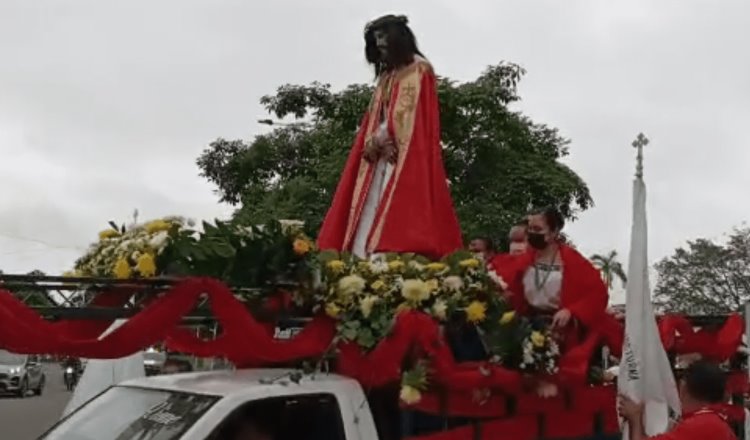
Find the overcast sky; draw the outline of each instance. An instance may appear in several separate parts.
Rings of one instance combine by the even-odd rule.
[[[688,239],[701,236],[716,238],[750,217],[746,195],[750,180],[750,56],[750,2],[744,0],[434,1],[379,0],[375,1],[327,0],[225,1],[0,0],[0,270],[19,273],[37,268],[56,274],[66,269],[111,218],[124,223],[137,207],[143,219],[175,213],[205,220],[230,214],[231,208],[219,205],[210,185],[199,177],[194,159],[216,137],[248,139],[263,129],[254,121],[265,116],[257,100],[283,83],[329,82],[336,87],[371,79],[362,55],[362,28],[369,19],[390,12],[407,14],[423,49],[440,74],[459,80],[472,80],[488,65],[504,60],[521,64],[529,73],[521,83],[522,109],[535,120],[558,127],[572,142],[567,163],[588,182],[597,205],[568,228],[574,240],[586,254],[616,249],[627,259],[634,150],[630,144],[640,130],[652,140],[646,151],[646,176],[649,189],[650,259],[659,260]]]

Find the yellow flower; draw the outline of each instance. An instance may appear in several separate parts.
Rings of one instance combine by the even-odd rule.
[[[383,281],[384,280],[378,279],[371,284],[371,289],[375,291],[379,291],[383,290],[386,286],[385,282]]]
[[[136,270],[144,277],[153,277],[156,273],[157,268],[155,262],[153,255],[148,253],[144,253],[137,259],[136,266]]]
[[[104,230],[100,232],[99,231],[99,236],[100,240],[104,240],[120,236],[120,232],[110,228],[111,229]]]
[[[131,277],[132,272],[129,264],[127,260],[123,258],[118,259],[113,268],[113,272],[114,276],[118,279],[126,279]]]
[[[417,279],[408,279],[403,282],[402,289],[402,296],[409,301],[416,303],[418,303],[429,298],[431,291],[429,285],[424,281]]]
[[[76,277],[80,277],[82,276],[79,270],[73,270],[71,271],[67,271],[62,274],[62,276],[67,278]]]
[[[144,227],[147,233],[152,234],[162,231],[170,230],[172,224],[164,220],[158,219],[160,220],[154,220],[145,224]]]
[[[427,280],[426,283],[429,288],[431,292],[433,292],[439,289],[440,285],[437,279],[429,279],[431,280]]]
[[[363,299],[360,303],[360,309],[364,318],[368,318],[372,312],[373,307],[375,303],[379,301],[378,297],[373,295],[369,295]]]
[[[341,309],[337,304],[333,303],[327,303],[325,306],[325,313],[330,317],[335,319],[339,318],[341,311]]]
[[[398,314],[405,311],[410,310],[411,310],[411,307],[409,303],[407,302],[403,302],[398,305],[395,310],[395,314]]]
[[[465,309],[468,321],[473,323],[477,323],[482,321],[486,318],[486,314],[487,306],[482,302],[475,300],[468,305]]]
[[[405,263],[403,261],[399,260],[393,260],[388,263],[388,267],[390,271],[395,272],[401,271],[405,267]]]
[[[426,265],[426,269],[433,272],[439,272],[443,270],[447,267],[444,263],[438,262],[434,262]]]
[[[442,300],[437,300],[434,304],[432,308],[432,312],[435,317],[443,321],[447,319],[447,304]]]
[[[501,317],[500,322],[499,320],[500,325],[506,325],[513,321],[515,317],[515,312],[513,311],[509,311],[504,313]]]
[[[533,333],[532,331],[530,338],[533,345],[538,348],[544,347],[544,346],[546,342],[546,337],[542,333],[538,331],[534,331]]]
[[[474,258],[469,258],[471,259],[467,259],[463,260],[459,263],[460,267],[465,268],[477,268],[479,267],[481,263],[478,259]]]
[[[296,255],[302,256],[308,254],[312,249],[312,243],[310,240],[303,238],[296,238],[293,243],[293,249]]]
[[[366,281],[361,277],[357,275],[349,275],[339,280],[338,287],[339,292],[344,296],[350,296],[355,295],[360,293],[365,290],[366,285]]]
[[[342,261],[340,260],[333,260],[327,263],[327,267],[332,273],[337,274],[342,273],[347,265]]]
[[[407,385],[402,385],[400,392],[400,399],[408,405],[413,405],[419,402],[422,398],[421,393],[417,388]]]

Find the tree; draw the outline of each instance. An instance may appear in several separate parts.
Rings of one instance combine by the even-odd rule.
[[[655,299],[666,311],[693,314],[720,314],[741,310],[745,302],[750,300],[750,228],[733,230],[724,244],[706,239],[699,239],[687,242],[687,246],[676,249],[673,255],[662,260],[656,264],[658,279],[655,291]]]
[[[456,208],[464,233],[469,236],[489,236],[505,243],[508,229],[533,206],[557,205],[568,219],[593,205],[588,188],[581,178],[559,160],[568,154],[568,141],[553,128],[533,122],[521,113],[511,110],[510,105],[518,101],[517,86],[524,72],[518,65],[502,63],[488,69],[474,81],[462,83],[443,78],[439,82],[444,159]],[[352,85],[339,92],[332,92],[328,85],[313,83],[308,86],[286,85],[279,88],[275,95],[263,97],[261,102],[273,117],[295,120],[249,142],[219,139],[210,144],[197,161],[202,175],[217,186],[221,200],[239,206],[234,217],[241,221],[265,222],[280,218],[295,218],[305,220],[311,230],[317,230],[329,205],[360,120],[372,93],[370,85]]]
[[[596,254],[591,256],[592,263],[598,268],[602,275],[602,278],[609,289],[612,288],[615,278],[619,279],[623,285],[627,283],[627,277],[622,265],[618,260],[618,255],[617,251],[613,250],[606,255]]]

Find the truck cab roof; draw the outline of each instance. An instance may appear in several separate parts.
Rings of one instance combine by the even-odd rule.
[[[299,370],[289,369],[248,369],[246,370],[229,370],[161,375],[141,378],[123,382],[118,386],[165,390],[221,397],[240,398],[258,398],[258,394],[289,394],[290,389],[296,393],[312,393],[324,391],[331,392],[350,392],[354,388],[359,388],[359,384],[352,379],[340,375],[325,373],[303,374],[298,382],[292,380],[292,375],[300,375]],[[286,391],[280,393],[282,389]]]

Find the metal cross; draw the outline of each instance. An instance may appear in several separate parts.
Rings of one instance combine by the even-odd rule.
[[[637,155],[636,172],[635,176],[639,179],[643,179],[643,147],[649,144],[649,140],[643,133],[639,133],[635,141],[633,141],[632,146],[637,149]]]

